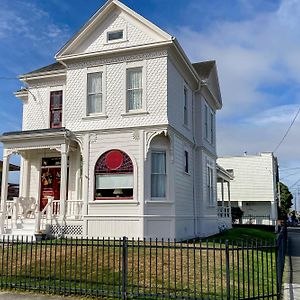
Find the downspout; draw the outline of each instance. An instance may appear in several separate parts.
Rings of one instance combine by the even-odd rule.
[[[193,149],[193,156],[194,160],[193,171],[193,200],[194,220],[194,236],[197,236],[198,232],[198,225],[197,208],[196,189],[196,183],[197,185],[196,178],[196,153],[197,145],[195,137],[195,109],[196,93],[200,93],[203,86],[203,85],[207,85],[205,81],[201,80],[199,83],[197,90],[194,91],[192,101],[192,130],[193,144],[194,142]]]

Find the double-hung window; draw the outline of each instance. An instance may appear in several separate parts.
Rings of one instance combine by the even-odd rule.
[[[184,87],[184,125],[186,125],[187,127],[188,123],[188,91],[186,87]]]
[[[103,113],[103,97],[102,76],[102,72],[95,72],[93,73],[88,73],[87,76],[87,115],[99,114]]]
[[[151,156],[151,198],[165,198],[166,196],[167,171],[166,166],[166,152],[164,151],[152,151]]]
[[[207,140],[209,135],[208,120],[208,108],[206,104],[205,106],[205,112],[204,121],[205,125],[204,123],[205,127],[205,137]]]
[[[61,90],[59,91],[54,91],[50,92],[50,128],[58,128],[62,127],[62,117],[63,97],[63,91]]]
[[[210,143],[213,144],[214,142],[214,115],[211,111],[210,113]]]
[[[127,111],[141,110],[143,106],[143,72],[142,67],[137,67],[139,68],[133,68],[127,69]]]
[[[184,167],[185,173],[187,173],[188,175],[189,171],[189,155],[188,151],[184,151]]]
[[[209,204],[210,205],[214,205],[214,188],[213,173],[213,169],[212,167],[208,165],[207,168],[207,196]]]

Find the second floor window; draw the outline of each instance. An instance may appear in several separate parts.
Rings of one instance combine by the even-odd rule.
[[[189,155],[188,151],[184,151],[184,167],[185,173],[189,173]]]
[[[93,73],[88,73],[87,76],[87,115],[90,115],[102,113],[103,102],[102,87],[102,73],[100,72],[97,72]]]
[[[129,111],[142,109],[143,95],[143,91],[142,72],[142,68],[133,68],[131,69],[127,69],[127,110]]]
[[[184,125],[188,125],[188,91],[186,87],[184,89]]]
[[[50,92],[50,128],[58,128],[62,127],[62,115],[63,97],[63,93],[60,89],[60,91],[54,91]]]

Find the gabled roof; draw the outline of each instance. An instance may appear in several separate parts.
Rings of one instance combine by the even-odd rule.
[[[196,72],[197,72],[198,76],[202,82],[202,86],[205,86],[208,90],[215,102],[217,109],[220,109],[222,106],[222,101],[220,88],[219,84],[218,75],[216,64],[216,61],[212,60],[213,61],[206,61],[195,63],[192,64],[192,65]]]
[[[60,58],[64,56],[68,51],[73,46],[83,40],[90,30],[95,24],[105,20],[109,13],[113,11],[114,9],[118,8],[124,11],[132,17],[140,22],[161,37],[162,40],[168,41],[172,40],[172,36],[158,27],[119,1],[117,0],[108,0],[89,20],[67,43],[63,46],[55,56],[55,58]]]
[[[216,63],[214,60],[212,61],[206,61],[195,63],[192,64],[198,75],[199,75],[200,79],[204,80],[208,79],[211,72],[214,67],[215,67]]]

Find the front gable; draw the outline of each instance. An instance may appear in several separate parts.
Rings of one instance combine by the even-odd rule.
[[[56,58],[62,58],[68,56],[101,52],[114,49],[122,49],[132,47],[158,43],[161,42],[169,41],[173,38],[168,34],[127,7],[118,1],[116,0],[111,0],[106,3],[82,28],[57,54]],[[114,32],[122,30],[123,38],[110,41],[108,39],[108,33]]]

